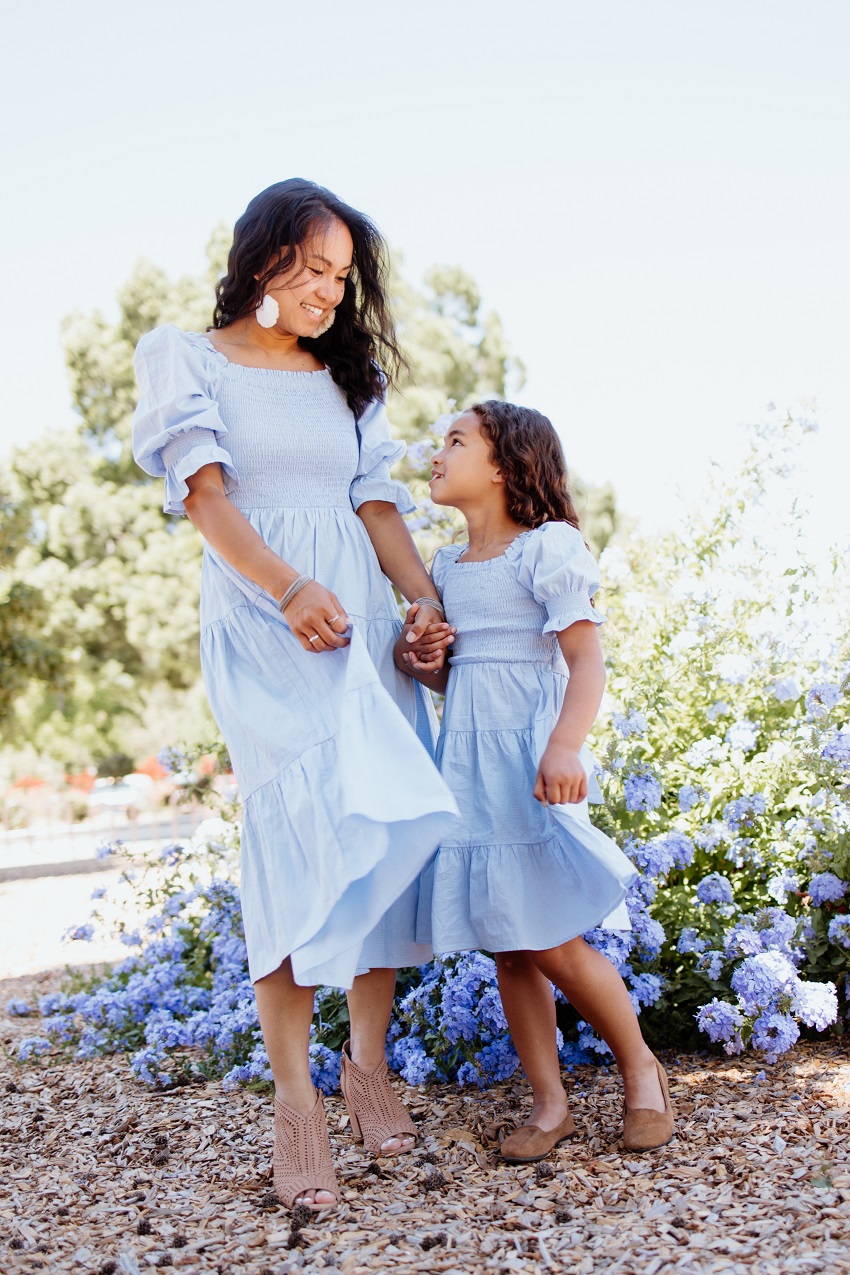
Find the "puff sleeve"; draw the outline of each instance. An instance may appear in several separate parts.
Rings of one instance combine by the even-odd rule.
[[[134,363],[140,396],[133,420],[133,450],[136,463],[151,476],[165,478],[164,512],[175,514],[185,513],[184,500],[189,490],[185,479],[209,463],[220,463],[227,494],[238,486],[238,477],[232,458],[220,441],[228,432],[220,416],[216,396],[224,358],[192,334],[184,332],[173,325],[165,325],[145,335],[136,348]]]
[[[369,405],[357,424],[359,440],[359,459],[356,473],[350,487],[350,499],[354,510],[367,501],[375,500],[393,503],[402,514],[411,513],[416,507],[405,485],[390,478],[390,467],[404,455],[406,448],[404,443],[392,439],[385,408],[382,402],[375,400]]]
[[[596,624],[604,622],[605,617],[591,605],[591,599],[599,586],[599,575],[596,562],[577,529],[564,522],[550,522],[539,527],[524,540],[520,557],[518,576],[522,584],[529,589],[537,602],[545,608],[548,616],[543,632],[561,632],[578,620],[588,620]]]

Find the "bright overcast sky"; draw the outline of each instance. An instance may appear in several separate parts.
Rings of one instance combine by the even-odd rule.
[[[414,5],[392,0],[245,0],[151,0],[133,6],[107,0],[15,5],[4,17],[0,72],[4,158],[1,455],[71,417],[58,333],[60,319],[71,310],[114,312],[114,296],[138,257],[148,258],[173,274],[198,271],[211,227],[234,220],[257,190],[290,175],[312,177],[371,214],[401,254],[413,283],[431,263],[459,263],[475,276],[529,372],[520,398],[550,414],[564,437],[569,462],[589,480],[614,482],[622,508],[660,520],[678,483],[692,490],[709,459],[735,447],[737,423],[757,416],[768,398],[793,409],[801,398],[816,397],[822,432],[810,449],[819,530],[836,539],[850,533],[846,488],[850,469],[850,175],[850,7],[845,0],[548,0],[436,0]]]

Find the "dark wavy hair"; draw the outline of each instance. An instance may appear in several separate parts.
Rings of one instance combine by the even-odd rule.
[[[257,309],[271,280],[290,269],[297,261],[299,247],[309,236],[337,219],[347,226],[353,241],[353,263],[331,330],[316,339],[299,338],[299,344],[324,362],[344,394],[355,417],[359,418],[370,401],[384,398],[386,381],[393,384],[407,365],[398,347],[388,296],[388,265],[386,245],[376,227],[365,215],[345,204],[330,191],[310,181],[294,178],[270,186],[255,197],[236,223],[225,275],[217,285],[212,328],[222,329]]]
[[[504,477],[509,515],[520,523],[533,529],[549,521],[564,521],[579,530],[579,520],[569,490],[567,469],[561,442],[549,419],[538,411],[497,400],[488,400],[468,408],[478,417],[481,430],[490,443],[492,459]]]

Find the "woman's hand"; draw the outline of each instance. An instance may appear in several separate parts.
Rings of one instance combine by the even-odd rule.
[[[554,739],[550,739],[540,763],[533,792],[534,797],[543,804],[573,804],[585,799],[588,789],[587,777],[578,752]]]
[[[347,633],[349,625],[348,617],[336,595],[317,582],[312,581],[297,592],[285,609],[284,616],[290,628],[306,651],[323,652],[348,646],[350,640]]]

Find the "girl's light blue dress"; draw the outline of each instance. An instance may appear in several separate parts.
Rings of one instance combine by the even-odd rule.
[[[630,928],[623,899],[636,871],[614,842],[590,823],[586,802],[546,807],[532,796],[538,765],[562,706],[569,674],[556,635],[578,620],[603,621],[589,601],[598,587],[597,566],[577,530],[558,521],[518,535],[504,555],[484,562],[458,562],[466,544],[438,549],[432,571],[450,623],[458,627],[436,760],[457,799],[462,818],[461,833],[445,839],[428,874],[430,894],[423,888],[419,937],[431,939],[437,953],[481,948],[492,952],[548,949],[604,923],[610,928]],[[586,747],[581,757],[590,775],[593,762]],[[599,799],[598,787],[591,778],[592,794]]]
[[[430,759],[432,709],[421,689],[393,666],[392,647],[401,626],[397,607],[357,508],[367,500],[389,501],[405,513],[414,506],[404,486],[391,480],[388,467],[405,449],[392,441],[382,405],[373,402],[357,423],[329,371],[293,373],[231,364],[205,337],[168,326],[150,332],[138,345],[135,361],[141,396],[134,421],[134,455],[145,472],[165,478],[165,511],[182,514],[188,476],[207,463],[220,463],[228,497],[276,554],[335,593],[353,622],[352,642],[344,651],[305,653],[268,594],[204,545],[201,596],[201,665],[209,701],[230,753],[243,803],[241,894],[250,973],[254,981],[272,972],[290,955],[297,983],[350,986],[358,970],[422,963],[431,950],[415,941],[419,874],[456,820],[456,804]]]

